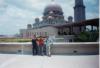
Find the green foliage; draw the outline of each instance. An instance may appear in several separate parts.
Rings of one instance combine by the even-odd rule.
[[[78,35],[76,35],[75,41],[78,42],[96,42],[99,38],[99,31],[95,30],[93,31],[86,31],[82,32]]]

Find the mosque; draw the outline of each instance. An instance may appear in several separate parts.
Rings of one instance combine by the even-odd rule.
[[[35,23],[33,25],[29,24],[27,25],[27,29],[22,29],[20,30],[20,34],[22,38],[31,38],[35,35],[37,36],[35,37],[40,37],[40,36],[44,37],[48,37],[49,35],[49,37],[54,36],[57,38],[58,37],[64,37],[64,38],[66,37],[67,38],[63,40],[65,40],[68,42],[72,42],[75,40],[73,40],[75,35],[78,34],[83,31],[86,30],[86,26],[91,26],[91,30],[93,30],[95,26],[99,31],[99,20],[98,18],[94,19],[92,19],[86,20],[85,11],[85,6],[83,2],[83,0],[75,0],[74,13],[74,20],[73,22],[73,17],[71,16],[68,17],[68,21],[64,19],[64,14],[62,9],[61,6],[55,3],[54,2],[50,4],[45,7],[42,19],[42,21],[38,20],[40,19],[38,18],[35,19]],[[95,55],[99,54],[99,43],[97,42],[93,43],[95,42],[86,43],[88,42],[84,43],[67,43],[64,41],[64,42],[59,44],[59,40],[58,43],[53,43],[52,46],[48,46],[46,47],[47,51],[45,52],[50,53],[52,54],[50,55],[69,55],[67,54],[72,55],[70,54],[75,55],[79,54],[78,55],[84,54],[87,55]],[[14,43],[10,42],[12,43],[0,43],[0,53],[19,54],[31,54],[32,56],[32,47],[30,42],[28,43]],[[52,49],[47,49],[50,48]],[[61,40],[60,41],[61,43]]]
[[[20,30],[20,34],[22,38],[32,38],[33,34],[34,35],[37,37],[42,36],[42,37],[53,36],[65,36],[66,34],[67,40],[69,37],[69,40],[73,39],[73,35],[78,34],[86,29],[86,26],[89,25],[95,26],[95,22],[98,22],[94,19],[90,20],[86,20],[85,10],[85,6],[83,0],[75,0],[74,12],[74,21],[72,16],[70,16],[68,17],[68,21],[64,19],[64,15],[62,7],[58,4],[54,2],[53,2],[45,7],[43,14],[42,21],[38,20],[40,19],[38,18],[35,19],[35,23],[33,25],[29,24],[27,25],[27,29],[22,29]]]

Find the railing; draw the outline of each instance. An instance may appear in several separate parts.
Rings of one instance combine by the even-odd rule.
[[[98,55],[99,53],[99,43],[97,42],[90,42],[80,43],[82,42],[78,43],[70,43],[64,42],[66,43],[62,42],[60,43],[56,42],[58,43],[53,43],[49,44],[48,49],[47,53],[48,51],[48,56],[55,55]]]
[[[51,42],[50,44],[49,42],[47,46],[46,44],[46,50],[47,56],[56,55],[98,55],[99,53],[99,43],[97,42],[86,42],[82,43],[84,42],[80,43],[78,43],[72,42],[74,43],[70,42]],[[29,43],[0,43],[0,49],[1,47],[0,51],[3,52],[8,52],[6,53],[10,52],[8,53],[12,52],[10,53],[14,52],[12,53],[17,53],[19,49],[20,50],[21,50],[20,54],[31,54],[32,56],[32,49],[31,44],[32,46],[31,42]],[[4,49],[2,49],[3,46]]]
[[[3,42],[1,43],[0,44],[0,53],[9,54],[23,54],[21,55],[26,54],[31,54],[32,56],[32,46],[31,42],[22,43],[14,42],[9,42],[7,43]]]

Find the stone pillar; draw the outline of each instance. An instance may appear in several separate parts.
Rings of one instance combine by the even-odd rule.
[[[93,25],[91,25],[91,31],[93,31]]]
[[[69,27],[69,35],[72,33],[72,29],[73,28]]]

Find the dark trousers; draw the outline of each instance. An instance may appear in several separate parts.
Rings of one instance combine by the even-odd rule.
[[[43,52],[45,56],[46,54],[46,45],[43,46]]]
[[[39,46],[39,55],[43,55],[44,54],[43,51],[44,47],[43,46]]]
[[[33,51],[33,55],[38,55],[38,47],[33,47],[32,50]]]

